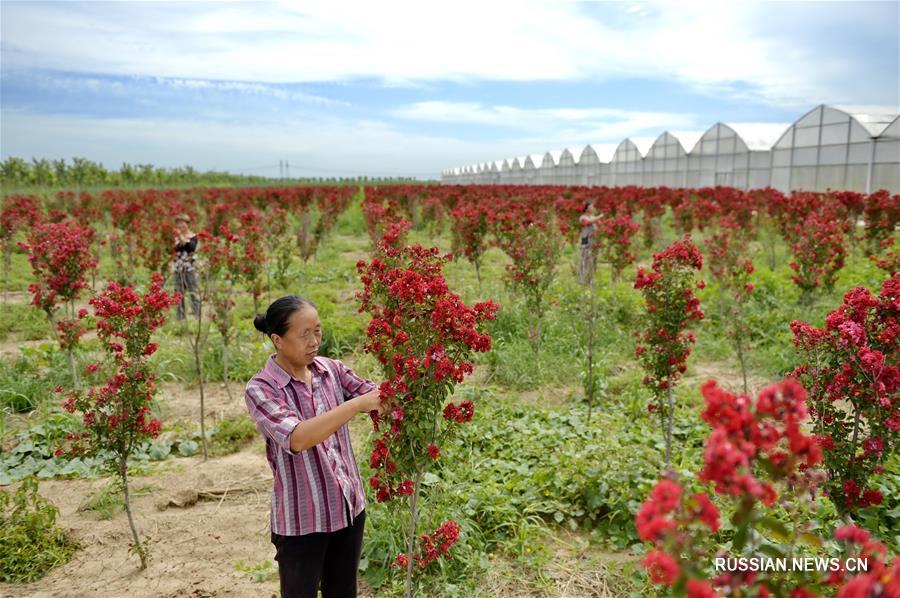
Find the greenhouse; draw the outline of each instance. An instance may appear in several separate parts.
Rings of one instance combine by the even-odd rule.
[[[729,186],[744,189],[772,187],[787,192],[796,190],[825,191],[830,189],[870,192],[881,188],[900,194],[900,123],[897,111],[887,113],[819,105],[789,125],[762,123],[716,123],[698,137],[692,133],[662,132],[651,144],[637,137],[622,140],[610,155],[600,155],[595,148],[603,145],[587,145],[576,157],[569,149],[545,152],[542,157],[531,155],[503,162],[499,168],[490,162],[490,174],[478,175],[469,168],[448,170],[441,176],[444,183],[527,184],[700,187]]]

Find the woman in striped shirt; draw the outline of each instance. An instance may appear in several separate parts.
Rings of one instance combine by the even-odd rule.
[[[273,472],[274,484],[271,502],[271,540],[275,546],[283,598],[315,597],[321,584],[323,597],[356,597],[356,575],[361,552],[366,503],[364,489],[352,448],[347,424],[356,414],[382,410],[377,384],[356,375],[341,362],[317,355],[322,336],[321,322],[313,303],[291,294],[272,302],[265,315],[257,315],[253,325],[272,339],[276,352],[267,361],[263,369],[248,382],[245,395],[248,411],[266,440],[267,458]]]

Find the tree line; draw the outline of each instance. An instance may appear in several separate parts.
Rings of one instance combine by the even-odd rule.
[[[62,159],[33,158],[30,162],[18,157],[8,157],[0,163],[0,185],[6,190],[18,188],[89,187],[124,187],[135,186],[152,187],[163,186],[168,187],[206,185],[215,186],[283,184],[286,180],[293,184],[342,184],[415,182],[412,177],[389,178],[360,176],[356,177],[277,178],[254,175],[236,174],[224,171],[199,171],[190,166],[168,168],[155,166],[151,164],[133,164],[125,163],[117,170],[106,169],[103,164],[76,156],[69,161]]]

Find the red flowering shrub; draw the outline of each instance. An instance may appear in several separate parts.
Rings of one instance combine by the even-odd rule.
[[[595,243],[598,248],[602,261],[610,263],[611,282],[614,301],[616,294],[616,284],[624,268],[635,261],[636,257],[631,251],[631,245],[634,235],[639,231],[640,225],[633,221],[630,215],[626,213],[622,213],[601,219],[597,224],[597,230],[599,234],[595,235]]]
[[[484,254],[488,247],[487,242],[487,236],[489,231],[488,220],[488,212],[485,203],[472,200],[464,200],[457,203],[451,212],[452,220],[452,249],[455,255],[462,254],[475,268],[480,293],[482,292],[481,263]]]
[[[854,525],[848,525],[835,530],[834,537],[844,546],[844,557],[864,559],[868,566],[868,570],[854,577],[849,576],[843,565],[839,571],[833,573],[828,580],[829,585],[836,586],[841,584],[836,594],[837,598],[851,598],[875,596],[900,596],[900,555],[889,557],[886,547],[881,543],[871,538],[869,532]]]
[[[109,248],[118,273],[118,280],[123,283],[132,281],[136,266],[135,258],[137,251],[138,240],[141,235],[141,220],[144,214],[145,208],[134,192],[121,190],[106,190],[100,196],[109,208],[110,222],[114,230],[109,236]]]
[[[159,191],[151,190],[136,191],[137,201],[141,207],[140,217],[132,221],[132,232],[137,256],[144,267],[150,272],[163,272],[174,256],[174,218],[180,214],[186,214],[196,223],[196,213],[192,205],[182,200],[178,191],[169,189]]]
[[[751,260],[745,257],[749,252],[749,240],[740,223],[729,216],[721,216],[718,220],[718,231],[707,238],[705,242],[709,270],[720,285],[721,316],[728,336],[737,353],[741,367],[744,393],[748,394],[746,357],[752,332],[744,317],[744,307],[755,287],[750,281],[750,275],[756,270]]]
[[[847,251],[846,243],[847,237],[847,221],[833,209],[811,210],[803,220],[793,226],[791,248],[794,258],[789,267],[796,272],[791,278],[807,298],[818,288],[832,289],[837,273],[843,266]]]
[[[867,242],[867,251],[871,253],[875,252],[881,243],[895,234],[897,225],[900,224],[900,195],[891,195],[885,190],[879,190],[867,197],[862,210],[862,214],[865,221],[865,229],[864,236]]]
[[[879,491],[867,489],[869,477],[900,443],[900,364],[900,272],[885,281],[877,297],[864,287],[857,287],[845,294],[842,305],[828,314],[824,330],[797,321],[791,323],[795,344],[805,361],[792,374],[809,389],[815,432],[824,451],[826,469],[829,475],[825,490],[841,513],[881,503],[882,497]]]
[[[81,226],[70,220],[56,223],[50,222],[34,226],[26,242],[19,245],[28,252],[33,273],[37,281],[28,286],[33,296],[31,303],[45,312],[58,336],[61,348],[67,352],[73,385],[78,387],[78,378],[74,360],[74,350],[84,330],[80,323],[85,314],[81,312],[76,312],[75,303],[83,290],[89,287],[86,276],[95,269],[98,261],[91,253],[90,249],[94,234],[93,229]],[[57,321],[55,314],[61,303],[64,309],[64,316]]]
[[[405,241],[405,235],[411,225],[412,217],[409,213],[405,213],[398,202],[391,198],[384,199],[383,194],[376,189],[367,187],[362,205],[362,209],[364,218],[373,248],[377,248],[384,240],[385,233],[392,231],[400,234],[398,246],[402,246]],[[411,224],[401,231],[396,227],[406,220]]]
[[[701,417],[713,428],[706,442],[701,480],[712,483],[722,502],[735,508],[731,520],[734,530],[728,554],[715,548],[723,543],[716,537],[720,527],[720,512],[705,492],[688,495],[679,483],[665,478],[658,483],[634,519],[640,538],[653,545],[643,563],[652,583],[670,587],[673,594],[700,597],[735,595],[762,596],[815,596],[830,586],[837,587],[837,596],[859,596],[894,595],[877,591],[900,586],[900,558],[889,559],[884,546],[869,539],[869,533],[854,526],[838,528],[833,536],[848,547],[838,569],[826,573],[791,567],[791,558],[805,556],[807,547],[818,549],[823,545],[807,516],[813,507],[814,494],[824,475],[814,467],[821,461],[821,450],[815,436],[807,435],[800,429],[807,415],[804,388],[789,378],[762,391],[756,401],[724,391],[711,380],[700,388],[707,406]],[[761,555],[787,560],[786,570],[769,568],[751,572],[727,565],[728,560],[757,558]],[[868,559],[868,570],[853,576],[843,568],[848,556],[860,556]],[[772,509],[778,502],[789,509],[788,521],[776,518]]]
[[[357,191],[356,187],[344,187],[338,188],[326,187],[320,189],[316,197],[316,206],[319,213],[319,217],[313,231],[314,247],[321,243],[334,227],[339,217],[349,206]]]
[[[638,534],[641,539],[654,545],[643,560],[643,565],[648,572],[652,583],[671,587],[684,575],[682,561],[686,563],[702,562],[711,549],[711,543],[699,539],[719,532],[720,514],[705,492],[696,493],[689,497],[682,497],[682,487],[674,481],[663,479],[655,486],[638,513],[635,521]]]
[[[889,237],[880,243],[881,253],[869,256],[869,259],[875,263],[877,267],[887,272],[888,277],[900,271],[900,245],[895,237]]]
[[[165,322],[165,313],[181,299],[166,293],[162,288],[163,280],[161,274],[154,274],[147,293],[141,294],[129,287],[113,282],[99,296],[89,300],[98,319],[97,330],[109,358],[109,368],[114,372],[104,386],[91,388],[86,392],[70,393],[63,407],[71,413],[82,412],[84,432],[76,436],[72,451],[81,454],[90,454],[104,457],[106,467],[119,478],[124,490],[125,504],[134,541],[134,549],[140,557],[142,569],[146,568],[148,555],[134,525],[128,490],[128,459],[142,440],[156,437],[161,429],[160,421],[151,416],[151,405],[155,389],[155,376],[148,362],[149,357],[157,350],[157,344],[150,342],[151,334]]]
[[[225,237],[216,237],[208,236],[208,261],[206,265],[206,277],[208,281],[208,293],[213,309],[211,317],[223,341],[223,379],[228,380],[228,347],[233,339],[235,332],[233,327],[232,314],[236,304],[233,297],[236,272],[236,263],[230,256],[230,251],[238,250],[238,246]]]
[[[538,205],[533,206],[521,201],[505,201],[492,215],[492,224],[497,244],[512,261],[505,266],[510,287],[524,295],[526,307],[531,317],[529,335],[532,344],[534,360],[537,366],[541,333],[541,321],[546,309],[544,296],[554,277],[564,240],[555,224],[552,209]]]
[[[653,393],[655,402],[652,409],[658,409],[666,442],[666,469],[671,464],[671,429],[674,413],[672,389],[686,369],[686,362],[695,338],[694,334],[686,329],[689,323],[703,318],[698,297],[693,296],[694,270],[702,269],[702,256],[687,235],[682,240],[677,241],[661,252],[654,254],[651,269],[638,268],[634,289],[640,290],[644,297],[646,306],[642,330],[637,333],[637,346],[634,354],[641,360],[647,374],[642,381]]]
[[[3,290],[8,291],[8,280],[14,243],[17,234],[21,231],[32,228],[41,220],[40,206],[37,197],[25,195],[13,194],[8,196],[4,196],[0,205],[0,248],[3,254]]]
[[[479,303],[471,307],[464,305],[458,295],[450,291],[442,274],[443,263],[451,256],[440,256],[437,248],[425,248],[415,245],[398,249],[384,242],[380,254],[369,262],[360,261],[357,266],[364,289],[359,293],[360,311],[371,314],[365,347],[382,365],[386,378],[380,389],[382,400],[388,404],[385,415],[374,420],[377,436],[369,463],[376,472],[369,481],[379,502],[404,497],[408,507],[407,556],[415,551],[418,505],[422,477],[439,457],[439,448],[457,426],[472,419],[474,407],[470,401],[443,405],[456,384],[472,371],[471,354],[490,350],[491,338],[480,330],[484,322],[494,318],[498,306],[492,302]],[[407,559],[407,588],[411,582],[413,561],[423,566],[435,559],[435,554],[444,552],[456,541],[458,529],[453,522],[448,522],[432,536],[420,538],[420,553]]]
[[[442,556],[450,558],[449,550],[458,540],[460,532],[460,525],[453,520],[447,520],[442,524],[431,534],[420,534],[419,539],[419,551],[415,557],[415,564],[420,568],[424,568]],[[400,553],[393,562],[393,566],[400,569],[407,569],[412,566],[406,553]]]
[[[645,247],[650,250],[660,237],[661,231],[660,220],[665,213],[668,199],[665,194],[659,195],[655,193],[639,192],[637,199],[638,205],[642,213],[640,226],[643,234],[643,239]]]
[[[265,271],[264,266],[267,261],[264,243],[264,231],[262,227],[262,214],[253,209],[240,213],[238,226],[233,230],[223,224],[218,231],[227,240],[227,248],[224,255],[230,279],[233,283],[243,285],[244,289],[252,295],[254,302],[254,313],[259,312],[259,299],[265,289]]]

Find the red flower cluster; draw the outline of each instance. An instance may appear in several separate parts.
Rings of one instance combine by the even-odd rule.
[[[687,236],[682,240],[674,243],[662,252],[654,254],[651,270],[638,267],[634,288],[641,290],[646,302],[646,313],[643,331],[639,332],[636,354],[642,361],[647,372],[644,383],[651,387],[657,396],[674,384],[686,369],[686,361],[696,337],[685,329],[689,322],[703,319],[698,299],[693,294],[694,279],[692,270],[702,268],[702,256]]]
[[[5,252],[12,249],[12,241],[18,231],[32,228],[41,221],[41,212],[38,198],[34,196],[17,194],[12,194],[3,197],[0,207],[0,238]]]
[[[833,287],[838,272],[843,266],[847,251],[846,246],[846,226],[844,222],[834,220],[834,216],[811,212],[803,222],[797,226],[798,239],[790,245],[795,259],[789,265],[796,273],[791,278],[806,294],[822,287],[829,289]]]
[[[780,491],[793,507],[803,507],[821,477],[810,468],[821,460],[817,443],[798,429],[806,414],[803,387],[789,379],[764,389],[755,401],[720,390],[712,380],[701,387],[707,405],[702,417],[714,428],[707,440],[705,466],[698,479],[714,482],[716,492],[723,500],[732,499],[736,508],[731,520],[735,528],[730,551],[739,557],[750,535],[764,535],[767,540],[767,555],[797,554],[797,542],[822,546],[801,520],[783,523],[765,511]],[[652,583],[670,587],[694,598],[727,595],[814,597],[829,586],[837,586],[837,596],[849,597],[858,596],[893,595],[900,590],[900,557],[889,558],[883,545],[871,540],[867,531],[851,526],[836,529],[835,538],[850,548],[844,555],[868,558],[868,570],[849,579],[845,570],[830,573],[830,577],[785,575],[774,572],[719,573],[710,583],[710,555],[720,543],[714,536],[719,530],[719,511],[706,494],[698,493],[687,499],[680,485],[665,478],[655,486],[635,518],[636,528],[641,539],[653,545],[643,562]],[[754,471],[769,478],[756,480]],[[777,483],[783,484],[783,490],[774,490]]]
[[[86,277],[97,265],[98,260],[92,256],[90,249],[94,234],[93,229],[81,226],[73,221],[68,220],[57,223],[49,222],[34,226],[26,242],[19,245],[29,253],[28,258],[37,281],[29,286],[29,291],[33,293],[32,304],[43,310],[51,317],[60,302],[73,302],[88,285]]]
[[[363,214],[373,248],[377,247],[384,242],[398,250],[402,246],[405,235],[411,226],[413,218],[411,203],[408,195],[402,194],[397,195],[392,191],[386,192],[381,188],[366,187],[362,208]],[[405,205],[406,209],[402,208],[401,203]]]
[[[442,266],[451,256],[441,256],[437,248],[426,248],[416,245],[397,249],[389,243],[382,243],[380,255],[369,262],[360,261],[357,266],[364,289],[359,294],[361,312],[367,312],[373,316],[367,328],[366,350],[374,355],[383,366],[387,378],[380,387],[381,400],[391,406],[383,420],[375,418],[376,429],[381,431],[371,455],[370,466],[377,471],[369,481],[379,501],[389,500],[397,495],[409,496],[413,490],[411,479],[416,471],[423,471],[438,457],[441,440],[454,426],[471,420],[475,408],[470,401],[444,407],[444,431],[437,437],[425,430],[437,430],[442,407],[454,384],[462,381],[472,370],[471,353],[490,350],[491,338],[481,330],[483,323],[494,318],[498,307],[494,302],[479,303],[471,307],[464,305],[458,296],[450,291],[442,274]]]
[[[900,556],[889,557],[886,547],[881,543],[871,538],[869,532],[854,525],[848,525],[835,530],[834,537],[846,547],[846,552],[857,558],[864,559],[867,564],[866,571],[848,579],[848,572],[842,567],[840,571],[833,572],[828,581],[830,585],[840,586],[836,594],[837,598],[852,598],[874,596],[900,596]]]
[[[554,224],[555,216],[550,208],[534,202],[513,200],[498,201],[496,209],[489,215],[497,246],[501,248],[512,261],[505,266],[510,286],[524,295],[526,307],[533,318],[529,332],[536,361],[540,344],[540,322],[546,309],[544,296],[555,275],[555,270],[565,241]]]
[[[124,475],[123,465],[140,439],[157,436],[161,429],[160,421],[150,416],[152,399],[155,392],[155,377],[148,363],[148,358],[156,349],[156,345],[149,342],[150,334],[166,320],[164,314],[177,300],[161,290],[162,276],[155,274],[148,292],[143,294],[114,282],[99,296],[91,299],[98,322],[98,335],[105,343],[115,369],[104,385],[90,388],[86,393],[75,392],[69,395],[62,406],[69,412],[81,411],[85,431],[74,438],[73,452],[81,454],[102,454],[107,456],[109,469]],[[93,373],[99,370],[98,364],[91,364],[88,370]],[[112,339],[124,339],[124,346]]]
[[[165,313],[181,299],[179,295],[171,295],[162,290],[163,278],[161,274],[155,272],[151,277],[151,283],[147,293],[141,294],[130,287],[111,282],[103,293],[89,301],[95,309],[95,314],[98,319],[97,328],[99,337],[106,341],[106,348],[118,359],[128,358],[133,359],[154,353],[156,346],[149,341],[152,332],[164,323],[166,319]],[[118,339],[126,341],[124,346],[112,339]]]
[[[864,235],[870,250],[877,248],[885,241],[895,236],[897,224],[900,223],[900,195],[891,195],[887,190],[879,190],[868,196],[864,201],[862,213],[866,225]]]
[[[487,240],[489,229],[489,211],[486,202],[481,202],[474,200],[462,200],[452,209],[452,246],[454,254],[462,254],[476,269],[476,275],[480,284],[481,280],[480,275],[481,260],[488,247]]]
[[[77,346],[79,339],[85,334],[86,330],[82,322],[86,314],[86,310],[80,310],[76,318],[65,319],[61,319],[56,322],[56,328],[61,349],[66,351]]]
[[[460,526],[455,520],[447,520],[431,534],[423,534],[419,536],[419,551],[414,557],[414,561],[419,568],[424,568],[442,556],[449,558],[449,550],[459,540]],[[394,567],[403,568],[408,566],[408,557],[405,553],[401,553],[395,558]]]
[[[675,555],[689,554],[694,555],[699,559],[702,553],[689,542],[693,534],[699,535],[718,532],[720,525],[720,513],[706,493],[697,493],[689,497],[682,497],[682,487],[674,481],[662,479],[654,488],[636,516],[635,523],[640,538],[654,545],[642,562],[653,583],[671,587],[682,574],[692,580],[687,567],[682,570]],[[702,584],[703,580],[694,580]],[[701,531],[702,527],[709,531]]]
[[[821,462],[821,449],[815,439],[804,434],[799,427],[806,417],[805,390],[795,381],[788,379],[781,383],[768,386],[760,392],[754,410],[749,397],[735,395],[717,387],[715,381],[706,382],[701,388],[707,406],[701,417],[714,428],[708,439],[704,458],[705,464],[699,479],[715,483],[716,493],[738,496],[748,495],[768,506],[773,505],[777,497],[773,483],[758,480],[753,473],[754,464],[765,462],[772,480],[788,479],[793,480],[804,471]]]
[[[869,477],[900,443],[900,377],[900,272],[884,282],[878,297],[862,286],[845,293],[842,305],[827,315],[825,328],[820,329],[799,321],[791,322],[795,344],[805,361],[791,374],[810,389],[811,410],[824,454],[825,467],[829,474],[826,491],[841,512],[881,503],[880,492],[867,489]]]
[[[634,236],[640,229],[640,225],[633,220],[628,213],[619,213],[601,219],[598,224],[599,234],[596,239],[596,244],[599,249],[602,261],[609,263],[612,271],[613,280],[617,280],[626,266],[634,262],[636,258],[631,251],[631,243]]]

